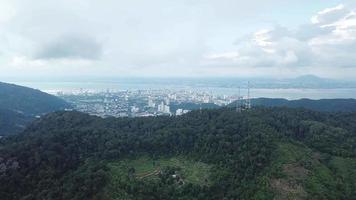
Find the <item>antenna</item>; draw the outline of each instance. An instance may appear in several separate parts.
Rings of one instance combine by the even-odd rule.
[[[251,105],[250,92],[250,83],[248,80],[248,91],[247,102],[246,109],[251,109]]]
[[[236,110],[237,112],[241,112],[240,99],[240,86],[238,89],[238,94],[236,102]]]

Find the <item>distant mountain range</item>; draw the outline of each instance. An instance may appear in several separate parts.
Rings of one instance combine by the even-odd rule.
[[[53,111],[61,110],[72,107],[68,103],[61,99],[38,90],[33,89],[12,84],[9,84],[0,82],[0,136],[6,135],[23,130],[27,124],[31,121],[36,117]]]

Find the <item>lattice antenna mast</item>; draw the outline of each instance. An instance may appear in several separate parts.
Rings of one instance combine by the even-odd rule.
[[[236,103],[236,110],[237,112],[241,112],[242,111],[241,102],[241,89],[239,86],[238,91],[238,95]]]
[[[251,104],[250,89],[250,82],[248,82],[248,88],[247,103],[246,108],[249,109],[251,109]]]

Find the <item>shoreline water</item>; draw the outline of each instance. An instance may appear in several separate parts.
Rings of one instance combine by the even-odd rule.
[[[238,88],[228,87],[196,85],[188,83],[177,84],[141,83],[126,83],[104,82],[11,82],[11,83],[41,90],[47,93],[55,95],[60,92],[69,93],[91,92],[92,93],[110,91],[145,90],[161,90],[180,91],[187,90],[185,91],[205,92],[214,95],[238,95]],[[262,97],[271,98],[283,98],[291,100],[304,98],[315,99],[351,98],[356,99],[356,88],[315,89],[301,88],[251,88],[251,97],[256,98]],[[241,89],[241,94],[247,93],[247,89]]]

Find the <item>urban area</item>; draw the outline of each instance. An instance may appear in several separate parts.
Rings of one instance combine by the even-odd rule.
[[[164,90],[140,90],[114,91],[110,90],[99,92],[87,91],[81,90],[81,91],[65,93],[59,91],[57,95],[73,105],[74,109],[83,112],[102,117],[114,116],[115,117],[141,117],[167,115],[181,115],[193,110],[209,108],[215,108],[227,105],[238,99],[237,95],[233,96],[223,95],[216,95],[212,93],[181,90],[182,91]]]

